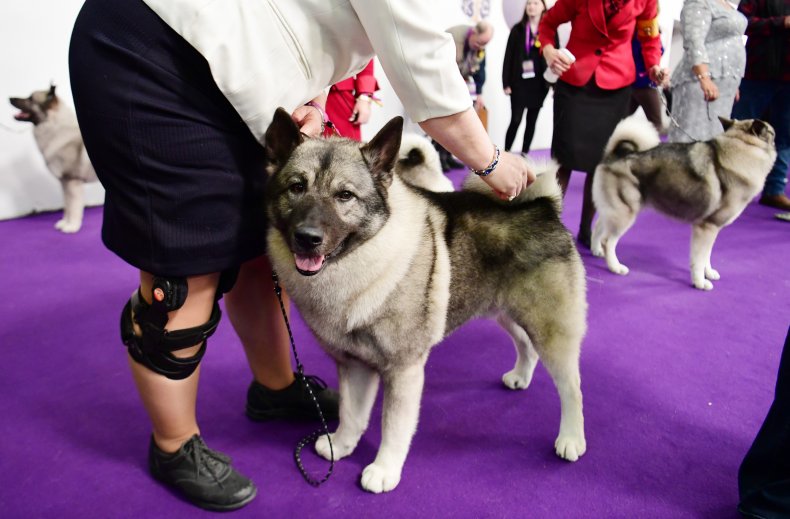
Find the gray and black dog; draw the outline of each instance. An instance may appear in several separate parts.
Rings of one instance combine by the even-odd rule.
[[[556,164],[510,204],[496,198],[490,188],[474,175],[461,192],[432,192],[400,179],[405,169],[425,166],[413,153],[399,154],[412,159],[398,160],[403,120],[394,117],[367,145],[341,138],[304,140],[287,112],[279,109],[264,137],[270,161],[266,203],[270,224],[268,251],[275,270],[320,344],[337,362],[340,394],[340,424],[331,437],[335,458],[351,455],[368,425],[380,378],[384,386],[382,441],[374,462],[365,468],[360,479],[364,489],[378,494],[396,488],[418,421],[426,360],[432,347],[465,322],[480,316],[494,317],[513,339],[517,355],[515,367],[503,375],[503,384],[512,389],[527,389],[539,358],[558,388],[561,404],[561,421],[554,448],[560,457],[574,462],[586,452],[578,355],[586,328],[586,273],[571,236],[560,221],[561,193],[554,177]],[[331,450],[326,435],[317,440],[316,451],[329,460]]]
[[[27,98],[9,98],[10,103],[21,111],[14,116],[16,120],[29,122],[34,125],[33,136],[50,172],[60,181],[64,197],[64,215],[54,226],[63,233],[75,233],[81,228],[84,210],[83,183],[97,181],[97,177],[86,152],[75,114],[71,109],[61,102],[55,92],[56,87],[52,84],[48,90],[35,91]]]
[[[594,255],[605,257],[609,271],[625,276],[630,270],[617,259],[616,250],[617,242],[632,225],[643,206],[650,206],[667,215],[692,225],[690,260],[692,285],[698,289],[709,290],[713,288],[711,281],[720,279],[720,274],[711,265],[712,248],[720,230],[734,221],[761,190],[776,158],[774,129],[767,123],[759,120],[732,120],[720,118],[725,131],[708,141],[691,143],[661,143],[654,127],[646,120],[634,115],[620,122],[607,143],[603,160],[596,169],[593,181],[593,197],[598,213],[592,236],[591,250]]]

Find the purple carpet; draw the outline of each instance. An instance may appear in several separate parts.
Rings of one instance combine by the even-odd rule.
[[[589,331],[582,349],[581,368],[588,451],[576,464],[561,461],[552,450],[559,423],[559,399],[547,373],[540,366],[528,391],[505,390],[500,380],[516,358],[508,336],[486,320],[470,323],[437,347],[429,360],[420,424],[399,486],[391,493],[372,496],[359,488],[359,473],[374,457],[380,436],[380,397],[369,430],[352,456],[337,463],[332,478],[318,489],[305,484],[292,459],[295,442],[317,428],[312,424],[252,423],[243,414],[245,391],[251,378],[242,350],[226,320],[211,340],[203,366],[198,411],[202,432],[211,447],[226,452],[259,487],[258,497],[233,517],[401,517],[736,518],[737,470],[771,403],[781,347],[790,322],[790,224],[774,219],[772,210],[754,204],[720,236],[712,257],[723,278],[709,294],[691,288],[688,270],[689,228],[651,212],[644,213],[619,245],[620,259],[632,269],[627,278],[608,273],[602,260],[584,252],[589,292]],[[0,309],[4,323],[0,328],[0,513],[4,518],[179,517],[210,516],[177,498],[149,477],[145,461],[150,428],[133,386],[118,332],[119,311],[136,285],[136,272],[103,248],[100,239],[101,208],[88,209],[83,231],[67,236],[52,229],[60,214],[43,214],[0,223],[5,245],[0,252]],[[337,384],[333,365],[318,348],[297,316],[294,320],[296,344],[307,370]],[[573,174],[564,220],[573,232],[578,228],[582,174]],[[322,476],[328,464],[305,449],[305,462],[315,476]]]

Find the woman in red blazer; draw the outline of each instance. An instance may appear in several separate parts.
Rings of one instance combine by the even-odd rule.
[[[359,141],[361,140],[361,125],[369,122],[371,98],[378,89],[378,85],[374,73],[374,63],[372,59],[364,69],[354,76],[341,81],[330,87],[325,108],[327,116],[337,129],[340,135]],[[332,135],[332,130],[328,127],[325,131],[327,135]]]
[[[559,0],[542,18],[539,29],[539,37],[544,56],[550,69],[559,77],[554,94],[554,128],[552,144],[552,154],[561,166],[557,176],[560,184],[566,191],[572,170],[587,172],[578,240],[589,249],[592,222],[595,212],[592,197],[592,177],[607,141],[617,123],[626,115],[630,96],[630,86],[634,81],[636,72],[631,47],[635,30],[642,45],[642,53],[651,80],[660,84],[668,80],[669,72],[660,67],[661,49],[657,18],[658,10],[657,0]],[[554,47],[557,27],[564,22],[571,22],[572,28],[567,48],[576,58],[575,63]]]

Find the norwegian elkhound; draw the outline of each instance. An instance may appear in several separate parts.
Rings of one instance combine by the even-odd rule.
[[[592,233],[591,252],[597,256],[605,257],[609,270],[625,276],[630,270],[618,260],[615,249],[618,241],[632,225],[643,206],[648,205],[669,216],[692,224],[690,261],[692,285],[698,289],[709,290],[713,288],[711,281],[720,279],[720,274],[711,267],[711,253],[714,242],[721,228],[733,222],[760,191],[776,157],[774,142],[775,132],[769,124],[759,120],[731,120],[719,118],[726,130],[709,141],[692,143],[660,143],[658,134],[648,121],[631,116],[619,123],[607,144],[603,160],[597,167],[593,181],[593,199],[599,213]]]
[[[339,367],[340,425],[331,438],[335,458],[343,458],[353,451],[367,427],[380,377],[384,386],[382,441],[375,461],[364,469],[361,479],[363,488],[375,494],[396,488],[417,425],[426,361],[431,348],[463,323],[478,316],[494,317],[512,337],[517,356],[514,368],[501,377],[506,387],[524,390],[529,384],[538,359],[542,360],[557,387],[561,402],[561,421],[554,451],[561,457],[573,462],[586,452],[578,358],[586,326],[586,274],[572,238],[560,221],[560,192],[554,176],[556,165],[511,203],[498,200],[483,182],[474,175],[463,192],[433,192],[403,181],[404,170],[415,167],[415,161],[398,160],[403,120],[396,116],[367,145],[340,138],[304,140],[287,112],[278,110],[264,137],[270,161],[266,205],[271,224],[267,248],[273,265],[309,327]],[[329,459],[329,440],[325,435],[316,442],[316,451]]]
[[[61,102],[55,92],[56,87],[52,85],[48,90],[35,91],[27,98],[9,98],[10,103],[21,111],[14,116],[17,120],[30,122],[34,124],[33,136],[50,172],[60,181],[64,197],[64,216],[55,224],[55,228],[65,233],[75,233],[81,228],[84,210],[83,183],[96,181],[97,177],[86,152],[74,112]]]

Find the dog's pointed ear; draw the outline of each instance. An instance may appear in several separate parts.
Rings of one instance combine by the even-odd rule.
[[[282,108],[278,108],[275,112],[271,123],[267,129],[264,138],[264,144],[266,151],[267,173],[272,174],[282,168],[298,145],[302,142],[303,138],[298,126],[292,119],[289,113]]]
[[[719,119],[724,129],[724,131],[726,131],[731,127],[732,127],[735,122],[734,120],[729,119],[722,116],[718,116]]]
[[[48,90],[47,97],[50,99],[55,97],[55,94],[56,86],[52,81],[50,84],[49,92]]]
[[[403,128],[403,117],[397,116],[392,119],[374,136],[372,140],[361,148],[361,152],[370,165],[371,172],[376,177],[387,184],[391,181],[394,167],[398,158]]]

